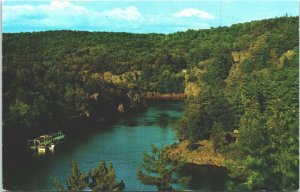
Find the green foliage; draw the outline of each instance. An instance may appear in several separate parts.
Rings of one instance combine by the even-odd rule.
[[[251,73],[253,69],[253,64],[251,63],[252,62],[246,59],[247,60],[243,61],[241,68],[242,72],[245,73]]]
[[[184,118],[179,119],[176,124],[175,127],[177,131],[177,136],[180,141],[182,141],[188,139],[192,141],[193,142],[198,140],[199,139],[199,135],[201,135],[205,134],[204,129],[199,129],[201,128],[205,128],[204,126],[200,127],[197,126],[199,125],[201,119],[197,116],[198,114],[194,111],[189,110],[191,107],[189,103],[189,109],[187,110],[185,115]],[[197,108],[199,107],[197,106],[196,106]]]
[[[217,151],[221,146],[223,142],[224,136],[224,129],[222,123],[218,122],[214,122],[214,123],[212,127],[212,132],[210,137],[213,144],[214,150],[216,154]]]
[[[93,190],[96,191],[112,191],[114,190],[116,185],[117,185],[116,179],[116,175],[111,161],[107,167],[104,161],[101,161],[96,168],[92,168],[89,172],[89,176],[91,180],[89,187]]]
[[[262,189],[268,189],[267,184],[275,185],[269,180],[270,178],[270,168],[268,164],[260,158],[254,158],[250,156],[247,156],[246,158],[238,162],[232,163],[234,164],[229,164],[228,167],[232,170],[236,170],[230,174],[236,178],[238,182],[229,181],[227,185],[227,189],[229,190],[250,191],[248,190],[255,191]]]
[[[259,156],[265,153],[266,148],[268,141],[267,129],[264,125],[264,121],[263,117],[265,117],[259,111],[259,106],[257,102],[253,101],[247,101],[246,107],[244,115],[240,118],[240,122],[239,131],[240,131],[239,138],[239,144],[241,151],[245,153],[245,155],[248,155]],[[255,143],[253,140],[255,137]]]
[[[213,63],[207,67],[207,71],[205,75],[205,81],[206,83],[214,86],[218,85],[223,84],[223,80],[226,79],[232,64],[232,58],[230,54],[230,50],[226,47],[222,47],[222,44],[221,47],[217,46],[216,47],[213,53],[215,55]]]
[[[176,127],[178,132],[177,133],[180,140],[187,139],[191,140],[192,142],[201,139],[209,139],[212,132],[212,128],[215,123],[221,123],[223,127],[224,131],[228,131],[232,129],[231,125],[233,124],[233,112],[229,103],[227,99],[219,88],[213,87],[206,87],[198,97],[190,100],[187,108],[187,112],[183,118],[179,122]]]
[[[177,74],[173,73],[172,73],[168,70],[164,70],[158,78],[158,80],[157,91],[163,93],[178,93],[183,92],[184,84],[184,75],[180,73]]]
[[[299,140],[298,136],[299,126],[298,102],[292,98],[297,97],[298,88],[294,87],[298,77],[291,73],[291,68],[287,68],[279,70],[272,69],[272,75],[268,76],[264,81],[268,82],[268,86],[260,87],[265,101],[253,100],[245,99],[244,106],[244,114],[241,116],[239,128],[240,133],[239,142],[235,145],[239,155],[234,156],[234,163],[229,167],[231,171],[233,178],[243,178],[239,184],[246,190],[258,190],[262,189],[269,190],[294,190],[298,188],[299,174],[298,168],[299,164],[299,151],[298,144]],[[242,166],[244,175],[237,174]],[[279,81],[278,73],[282,75]],[[281,79],[288,75],[284,80]],[[292,71],[296,72],[297,68]],[[246,88],[252,88],[251,86]]]
[[[188,177],[176,178],[174,174],[181,169],[184,163],[179,157],[175,157],[171,158],[167,153],[166,148],[162,149],[159,149],[153,145],[151,145],[151,150],[152,150],[150,154],[144,153],[143,163],[142,163],[140,168],[137,173],[138,178],[143,184],[156,186],[158,191],[173,191],[172,184],[182,183],[186,183],[191,179]]]
[[[71,191],[80,191],[84,189],[88,186],[88,178],[86,174],[80,172],[79,166],[77,162],[73,160],[72,163],[71,175],[66,179],[67,187],[68,190]]]
[[[189,99],[184,117],[177,124],[177,133],[179,140],[189,139],[193,142],[202,139],[213,139],[218,147],[220,127],[225,131],[239,130],[240,136],[237,143],[230,146],[234,161],[230,167],[231,175],[240,179],[232,184],[245,190],[294,190],[298,188],[299,172],[298,136],[299,124],[298,104],[299,82],[299,56],[298,17],[282,17],[204,30],[192,30],[170,34],[142,34],[54,31],[12,34],[3,34],[3,130],[6,136],[7,130],[14,134],[23,130],[36,134],[48,132],[69,122],[75,117],[85,118],[90,120],[110,118],[120,102],[128,102],[128,87],[104,80],[104,72],[109,72],[114,75],[123,75],[128,72],[137,72],[141,74],[137,79],[131,78],[130,82],[137,91],[184,92],[186,83],[193,83],[200,91],[198,95]],[[183,70],[187,70],[190,78],[186,80]],[[96,99],[91,99],[93,95],[98,95]],[[4,137],[8,141],[13,139]]]
[[[95,168],[90,169],[88,175],[80,171],[79,166],[77,162],[73,160],[72,163],[71,174],[67,177],[66,181],[66,185],[67,189],[65,189],[63,185],[59,182],[57,178],[55,180],[54,178],[53,187],[59,191],[81,191],[89,189],[95,191],[124,191],[125,187],[123,180],[120,181],[122,182],[117,182],[115,172],[112,163],[110,163],[107,167],[105,161],[103,161],[99,162],[98,166]]]
[[[274,190],[278,191],[285,190],[296,190],[299,186],[299,148],[298,144],[299,120],[298,100],[299,86],[299,50],[296,21],[288,17],[274,19],[235,25],[226,29],[221,28],[212,30],[205,34],[211,38],[198,46],[198,50],[205,48],[212,51],[209,55],[201,56],[202,60],[196,60],[197,48],[193,48],[190,55],[194,56],[189,66],[193,67],[189,75],[197,77],[197,81],[189,82],[198,84],[200,89],[199,95],[187,101],[186,113],[176,126],[179,140],[188,139],[193,142],[202,139],[212,139],[216,150],[219,145],[221,131],[232,131],[237,128],[239,132],[238,142],[226,147],[226,151],[222,151],[231,158],[227,163],[232,181],[228,183],[228,190]],[[218,30],[218,35],[213,34]]]

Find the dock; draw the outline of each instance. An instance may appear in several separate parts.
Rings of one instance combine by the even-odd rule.
[[[37,138],[29,140],[28,141],[28,145],[31,149],[39,151],[37,152],[39,153],[46,153],[47,150],[53,151],[56,145],[62,142],[65,137],[65,135],[60,131],[56,133],[42,135]]]

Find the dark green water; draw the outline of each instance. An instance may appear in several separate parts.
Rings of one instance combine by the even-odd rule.
[[[142,155],[144,151],[150,151],[150,143],[159,146],[170,144],[177,142],[175,130],[172,127],[175,121],[183,115],[184,109],[183,101],[161,101],[150,103],[150,107],[145,111],[126,115],[117,119],[116,123],[104,130],[100,129],[79,137],[66,140],[67,141],[56,148],[54,153],[49,153],[45,155],[39,156],[28,151],[20,154],[18,158],[7,160],[4,168],[6,173],[4,179],[7,188],[13,190],[47,190],[52,189],[53,176],[57,176],[59,180],[64,182],[67,172],[69,174],[72,158],[79,162],[81,170],[88,171],[91,167],[95,167],[100,160],[111,161],[115,168],[118,179],[123,179],[126,185],[126,190],[155,190],[155,187],[147,186],[143,185],[137,180],[136,173],[138,167],[142,160]],[[191,184],[186,186],[179,186],[180,188],[189,189],[215,189],[216,185],[219,190],[224,187],[219,184],[205,184],[218,177],[200,174],[198,175],[193,173],[193,180]]]

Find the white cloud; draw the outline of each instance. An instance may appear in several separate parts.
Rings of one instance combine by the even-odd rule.
[[[136,20],[141,19],[143,18],[141,14],[136,7],[132,6],[131,6],[124,9],[116,8],[112,10],[102,12],[102,14],[103,14],[110,17],[117,18],[121,18],[127,20]]]
[[[159,32],[163,33],[189,29],[190,28],[196,29],[205,28],[209,28],[208,24],[192,18],[190,17],[194,14],[187,13],[184,10],[173,15],[164,13],[158,14],[142,14],[137,7],[133,6],[105,9],[99,10],[100,6],[91,8],[82,4],[70,1],[64,1],[54,0],[55,1],[35,4],[24,3],[26,4],[11,5],[7,4],[3,6],[3,28],[4,32],[34,31],[55,30],[67,29],[72,30],[102,31],[143,32]],[[199,9],[197,13],[199,16]],[[207,17],[211,17],[204,14]]]
[[[187,8],[173,14],[174,17],[196,17],[204,19],[211,19],[215,18],[215,16],[209,13],[208,12],[193,8]]]
[[[126,23],[143,19],[143,17],[136,7],[132,6],[125,8],[117,8],[110,10],[98,11],[89,9],[83,6],[77,5],[69,1],[61,1],[55,0],[47,4],[31,5],[27,4],[19,5],[3,5],[3,20],[4,28],[6,24],[15,25],[19,25],[17,24],[26,25],[36,25],[36,27],[48,26],[53,27],[63,27],[67,28],[69,27],[82,25],[87,26],[101,26],[108,22],[118,24],[116,23],[124,24],[124,20]]]

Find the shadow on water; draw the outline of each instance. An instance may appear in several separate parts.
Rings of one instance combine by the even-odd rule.
[[[183,188],[187,188],[191,190],[197,190],[201,189],[201,191],[224,191],[226,188],[226,183],[229,179],[226,168],[222,167],[215,166],[209,165],[203,165],[187,164],[178,174],[182,176],[191,176],[191,180],[188,186],[183,185],[178,187]]]
[[[169,121],[170,117],[167,113],[160,113],[156,118],[157,123],[160,127],[165,128],[169,125]]]

